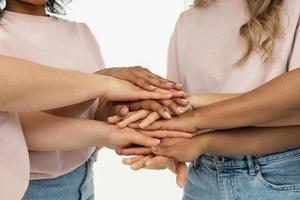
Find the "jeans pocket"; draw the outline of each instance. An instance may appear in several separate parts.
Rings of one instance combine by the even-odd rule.
[[[256,165],[257,173],[257,177],[260,182],[265,186],[272,189],[279,190],[300,190],[300,156],[296,156],[288,158],[287,158],[280,160],[271,162],[260,166]]]

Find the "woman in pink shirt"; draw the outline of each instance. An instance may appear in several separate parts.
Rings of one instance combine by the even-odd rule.
[[[148,148],[120,150],[120,154],[140,153],[145,154],[155,154],[160,156],[139,157],[124,161],[137,169],[144,166],[150,168],[165,164],[175,170],[184,171],[184,165],[180,162],[193,161],[190,167],[184,193],[183,199],[189,200],[204,199],[279,199],[300,199],[299,147],[299,114],[294,110],[280,117],[276,116],[269,121],[265,120],[267,113],[262,117],[252,110],[246,109],[243,100],[247,101],[250,108],[254,108],[253,103],[262,109],[258,113],[267,112],[272,109],[263,102],[255,103],[254,98],[250,91],[286,72],[295,69],[300,66],[299,26],[300,6],[299,1],[240,1],[236,0],[228,1],[219,0],[213,1],[200,1],[195,1],[195,7],[183,13],[179,19],[171,41],[168,74],[171,79],[185,84],[187,92],[194,94],[201,93],[201,95],[191,95],[192,111],[170,120],[155,122],[149,129],[158,129],[179,130],[191,132],[209,129],[220,129],[206,134],[202,134],[191,139],[165,139],[159,147],[153,147],[151,152]],[[285,103],[293,102],[293,98],[288,99],[281,97]],[[271,95],[265,95],[265,99],[272,103]],[[237,97],[243,93],[248,93],[248,95]],[[216,103],[209,106],[204,106],[211,103]],[[285,110],[285,104],[280,104]],[[252,101],[246,100],[252,97]]]
[[[180,91],[168,91],[172,89],[178,89],[182,87],[159,77],[142,68],[107,69],[98,71],[104,64],[96,41],[86,25],[48,16],[45,11],[45,7],[50,13],[60,13],[63,9],[62,4],[52,0],[7,0],[5,11],[1,11],[2,17],[0,27],[0,64],[0,89],[1,93],[0,102],[0,147],[1,173],[0,186],[1,200],[21,200],[28,183],[29,167],[28,151],[25,143],[25,139],[30,152],[30,181],[29,189],[23,199],[84,199],[93,198],[91,169],[93,159],[88,160],[94,152],[96,146],[114,148],[135,144],[152,145],[160,142],[151,136],[159,137],[160,133],[139,132],[131,129],[121,130],[114,126],[92,120],[97,107],[95,99],[101,97],[100,105],[108,110],[114,109],[105,101],[127,101],[143,99],[168,99],[174,96],[182,97],[184,93]],[[120,114],[129,112],[123,107],[115,107]],[[104,114],[99,108],[97,116],[102,119]],[[160,114],[168,119],[169,114],[164,111]],[[46,66],[57,66],[64,69],[52,68]],[[101,75],[101,74],[113,76],[121,79]],[[132,81],[136,86],[124,80]],[[90,75],[97,70],[97,75]],[[1,1],[2,6],[6,1]]]

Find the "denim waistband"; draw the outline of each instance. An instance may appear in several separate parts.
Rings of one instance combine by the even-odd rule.
[[[254,173],[256,165],[260,165],[269,164],[273,162],[284,161],[282,160],[288,159],[294,157],[300,156],[300,148],[295,148],[297,149],[293,149],[278,153],[271,154],[262,156],[249,156],[251,155],[243,156],[224,156],[212,154],[205,154],[201,156],[195,161],[192,164],[196,166],[205,165],[215,169],[242,168],[249,168],[250,173]]]

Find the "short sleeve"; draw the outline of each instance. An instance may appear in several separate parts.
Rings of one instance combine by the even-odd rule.
[[[99,44],[96,39],[87,25],[83,23],[84,31],[85,36],[88,47],[90,50],[92,55],[95,60],[96,63],[100,70],[104,68],[105,67],[105,63],[103,58],[101,52]]]
[[[177,44],[178,46],[178,32],[180,17],[179,20],[178,20],[174,31],[171,37],[169,45],[168,54],[168,59],[167,78],[177,83],[182,83],[180,76],[179,66],[178,59]]]
[[[299,68],[300,68],[300,19],[299,17],[298,24],[295,34],[294,41],[290,58],[289,63],[289,70],[293,70]]]

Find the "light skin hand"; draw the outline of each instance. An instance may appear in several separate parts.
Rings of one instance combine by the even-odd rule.
[[[123,117],[115,116],[108,119],[108,122],[115,123],[119,122],[119,127],[127,127],[128,125],[132,128],[139,128],[144,129],[153,123],[161,118],[161,115],[165,119],[170,119],[172,115],[180,115],[190,110],[204,106],[221,101],[239,96],[241,94],[190,94],[187,99],[176,99],[155,101],[151,100],[135,102],[128,104],[129,109],[133,110],[142,109],[146,109],[143,111],[137,111],[135,114],[131,113],[130,116]],[[170,113],[170,116],[164,116],[165,112]],[[145,110],[152,110],[156,112],[150,112]]]
[[[123,159],[123,163],[127,165],[130,165],[133,170],[138,170],[142,168],[158,170],[164,169],[168,168],[171,171],[176,174],[176,181],[178,186],[182,188],[184,185],[186,180],[187,172],[187,167],[185,163],[184,162],[180,162],[174,159],[168,157],[162,156],[154,156],[151,150],[151,148],[143,147],[137,148],[132,148],[124,149],[117,152],[122,153],[122,155],[141,155],[130,158],[127,158]],[[172,145],[185,140],[184,138],[165,138],[161,140],[161,145]]]
[[[130,158],[125,158],[122,160],[123,164],[128,165],[130,165],[132,170],[138,170],[143,168],[146,169],[159,170],[168,169],[175,174],[176,174],[176,179],[177,185],[181,188],[183,188],[186,181],[187,173],[187,167],[186,163],[182,162],[179,162],[174,159],[162,156],[159,156],[149,155],[147,156],[138,156]]]
[[[106,147],[117,150],[120,149],[128,148],[132,146],[141,146],[148,147],[160,144],[160,140],[156,138],[170,138],[175,137],[190,138],[193,136],[188,133],[181,132],[177,131],[166,131],[162,130],[154,131],[146,131],[138,130],[127,128],[122,129],[116,128],[112,128],[112,133],[108,133],[106,139],[104,139],[104,143]]]
[[[107,85],[106,91],[104,95],[102,97],[110,101],[132,101],[150,99],[160,99],[160,100],[164,99],[168,99],[172,98],[172,93],[170,92],[152,91],[147,91],[127,81],[122,80],[110,77],[106,77],[107,79],[106,83]]]
[[[160,120],[155,122],[146,128],[144,129],[147,130],[175,130],[193,133],[197,132],[198,130],[197,124],[198,120],[197,109],[185,113],[179,116],[174,117],[168,120]]]
[[[108,118],[108,122],[113,124],[118,123],[118,126],[121,128],[129,126],[131,124],[130,128],[139,128],[143,129],[145,128],[162,117],[165,119],[170,119],[172,115],[176,114],[177,115],[181,114],[189,110],[190,106],[187,99],[179,99],[173,98],[175,99],[157,101],[151,100],[138,101],[138,102],[127,103],[128,110],[134,110],[127,115],[122,117],[117,115],[112,117]],[[136,124],[132,124],[136,122],[140,121],[140,122]]]

